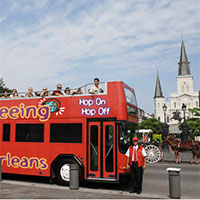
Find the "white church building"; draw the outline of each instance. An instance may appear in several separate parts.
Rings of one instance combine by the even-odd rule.
[[[180,60],[178,64],[178,74],[176,78],[177,80],[177,92],[175,93],[171,93],[170,96],[169,101],[166,101],[163,95],[160,82],[159,75],[157,72],[157,77],[155,90],[154,101],[154,110],[155,118],[162,122],[166,122],[170,125],[177,124],[177,120],[172,119],[173,113],[176,112],[180,112],[180,117],[184,118],[184,112],[182,108],[183,104],[186,105],[185,116],[185,118],[189,118],[193,117],[193,114],[187,109],[192,108],[200,107],[200,91],[194,91],[193,86],[193,77],[190,71],[190,63],[187,58],[184,42],[182,40],[181,45]],[[164,112],[163,105],[167,105],[165,107],[166,111]]]

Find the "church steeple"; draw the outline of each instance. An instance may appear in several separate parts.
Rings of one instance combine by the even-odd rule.
[[[164,96],[163,96],[161,87],[160,82],[159,75],[157,71],[157,77],[156,82],[155,93],[154,98],[160,97],[164,98]]]
[[[182,39],[181,45],[180,60],[178,64],[179,64],[178,76],[187,75],[191,75],[190,70],[190,62],[188,62],[188,61],[185,48],[183,40]]]

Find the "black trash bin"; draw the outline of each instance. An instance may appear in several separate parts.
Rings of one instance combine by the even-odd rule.
[[[78,164],[70,164],[70,189],[74,190],[78,190],[79,188],[79,168]]]
[[[168,171],[169,179],[169,197],[172,198],[180,199],[181,197],[181,189],[180,178],[180,174],[181,168],[167,168],[166,170]]]

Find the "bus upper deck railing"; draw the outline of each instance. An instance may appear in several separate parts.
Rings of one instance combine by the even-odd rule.
[[[63,94],[62,96],[52,95],[53,91],[57,90],[49,90],[48,91],[50,95],[44,97],[60,97],[75,96],[80,95],[78,96],[89,95],[93,95],[95,94],[90,94],[90,89],[93,85],[94,87],[94,83],[89,83],[80,87],[72,88],[74,89],[70,89],[69,88],[70,92],[69,94],[65,94],[65,89],[60,90]],[[16,99],[33,98],[39,98],[43,97],[39,95],[41,95],[43,91],[33,91],[34,96],[32,97],[26,97],[26,93],[28,92],[16,92],[18,93],[18,97],[12,98],[14,97],[10,97],[14,94],[11,92],[12,93],[7,93],[7,95],[5,98],[5,91],[3,94],[1,91],[0,96],[0,100]],[[101,94],[107,94],[107,82],[100,82],[99,84],[103,91],[102,93],[98,93],[98,95]],[[79,90],[83,91],[81,92],[83,93],[75,93]]]

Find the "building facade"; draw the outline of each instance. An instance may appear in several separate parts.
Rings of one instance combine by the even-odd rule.
[[[190,118],[193,117],[193,113],[189,111],[189,108],[193,108],[200,107],[200,92],[195,92],[193,86],[193,77],[190,71],[190,62],[188,61],[184,43],[182,40],[181,45],[180,59],[178,65],[178,74],[176,78],[177,80],[177,92],[175,93],[171,93],[170,96],[169,101],[165,101],[162,91],[158,71],[157,73],[157,77],[155,90],[154,101],[154,109],[155,117],[162,122],[166,121],[167,123],[172,124],[177,124],[177,120],[172,119],[173,115],[178,113],[178,115],[182,118],[184,117],[184,113],[186,118]],[[182,108],[183,104],[186,105],[186,108],[185,113]],[[166,110],[164,113],[163,107],[164,103],[166,106]]]

